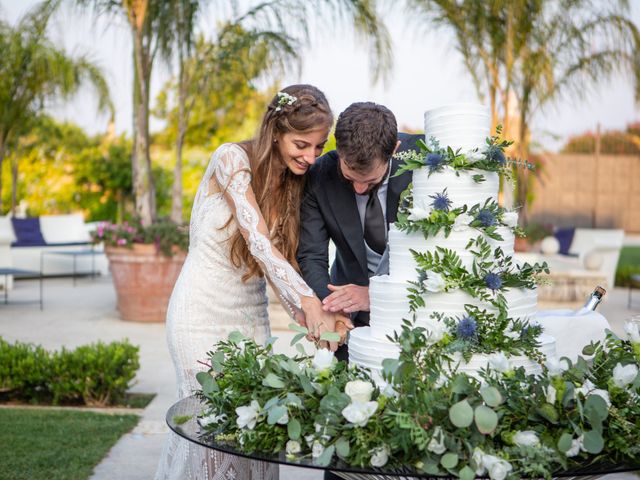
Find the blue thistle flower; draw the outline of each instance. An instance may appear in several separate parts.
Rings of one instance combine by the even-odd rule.
[[[477,324],[475,318],[471,316],[467,316],[460,320],[457,326],[457,337],[464,340],[469,340],[473,339],[476,335],[477,331]]]
[[[503,150],[494,145],[489,148],[487,152],[487,156],[490,161],[494,161],[499,163],[500,165],[504,165],[506,162],[506,157]]]
[[[494,291],[500,289],[503,283],[501,278],[498,274],[494,273],[489,273],[484,277],[484,281],[487,287]]]
[[[434,199],[431,205],[435,210],[443,211],[448,212],[452,204],[448,197],[445,189],[442,193],[437,193],[434,195],[429,196]]]
[[[429,172],[432,173],[436,171],[442,167],[444,163],[444,157],[437,153],[429,153],[426,158],[425,165],[429,168]]]
[[[528,325],[521,330],[521,335],[520,333],[521,338],[526,338],[528,334],[530,328]]]
[[[490,227],[496,224],[496,219],[494,215],[490,210],[486,209],[481,209],[476,216],[476,220],[480,222],[483,227]]]

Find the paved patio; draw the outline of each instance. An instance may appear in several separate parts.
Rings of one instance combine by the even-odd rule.
[[[40,311],[37,304],[15,303],[0,306],[0,336],[9,341],[18,340],[40,344],[49,349],[58,349],[63,346],[72,347],[101,340],[106,342],[128,338],[132,343],[140,346],[140,369],[133,391],[158,394],[144,411],[140,422],[134,430],[123,437],[95,469],[92,480],[140,480],[153,478],[167,430],[164,421],[165,412],[175,399],[175,381],[173,367],[166,347],[164,325],[124,322],[120,320],[115,309],[115,296],[110,277],[94,279],[81,279],[74,288],[71,279],[47,279],[44,286],[44,310]],[[614,331],[621,334],[624,320],[635,314],[640,314],[640,301],[634,310],[627,310],[627,289],[613,289],[598,310],[608,318]],[[38,291],[37,281],[19,281],[10,295],[10,301],[27,301],[37,299]],[[305,469],[281,467],[281,480],[318,480],[322,478],[321,472]],[[281,339],[276,343],[276,350],[284,353],[292,352],[288,342],[293,335],[285,330],[274,329],[273,335]],[[609,478],[636,478],[632,475],[617,475]],[[280,319],[275,326],[287,324]]]

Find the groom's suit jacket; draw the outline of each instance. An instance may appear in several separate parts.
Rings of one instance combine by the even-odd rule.
[[[321,300],[329,295],[328,282],[337,285],[354,284],[368,287],[369,278],[364,237],[353,188],[339,173],[339,165],[337,151],[331,151],[317,159],[309,171],[300,213],[300,235],[297,258],[302,275],[305,281]],[[406,172],[397,177],[393,177],[401,162],[393,158],[387,191],[386,212],[387,224],[394,223],[396,219],[400,194],[407,188],[412,178],[411,172]],[[416,149],[416,141],[424,136],[399,133],[398,138],[401,142],[398,152]],[[352,319],[356,326],[369,325],[369,312],[360,312]],[[332,240],[336,248],[336,254],[329,274],[329,240]]]

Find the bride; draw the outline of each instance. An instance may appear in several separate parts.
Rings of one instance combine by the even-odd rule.
[[[324,331],[335,331],[335,317],[323,311],[321,303],[297,272],[295,257],[298,242],[299,214],[305,174],[323,149],[333,122],[331,110],[323,93],[312,85],[292,85],[282,90],[271,100],[263,117],[257,137],[249,141],[223,144],[213,154],[196,195],[191,215],[189,252],[170,299],[166,323],[167,342],[176,371],[179,398],[190,396],[198,387],[195,374],[204,367],[199,363],[216,342],[227,338],[232,331],[237,330],[263,344],[270,335],[267,311],[266,278],[291,316],[309,329],[309,336],[318,338]],[[278,466],[227,455],[196,445],[170,432],[155,479],[278,479]]]

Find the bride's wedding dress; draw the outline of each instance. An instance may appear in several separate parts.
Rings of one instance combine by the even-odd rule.
[[[270,244],[268,231],[250,187],[251,174],[249,160],[241,146],[233,144],[224,144],[213,154],[195,198],[191,216],[189,252],[171,297],[167,314],[166,331],[168,346],[176,369],[179,399],[192,395],[199,386],[195,378],[198,371],[206,371],[207,367],[197,362],[207,360],[206,354],[218,340],[226,340],[230,332],[237,330],[263,344],[270,335],[267,308],[266,282],[264,278],[253,277],[246,282],[241,281],[245,268],[235,268],[229,258],[229,239],[239,225],[252,253],[291,314],[300,307],[300,297],[314,294],[292,267]],[[155,479],[274,480],[278,479],[278,466],[219,453],[187,441],[170,432]],[[224,190],[210,191],[212,176]],[[236,221],[228,222],[233,213]]]

